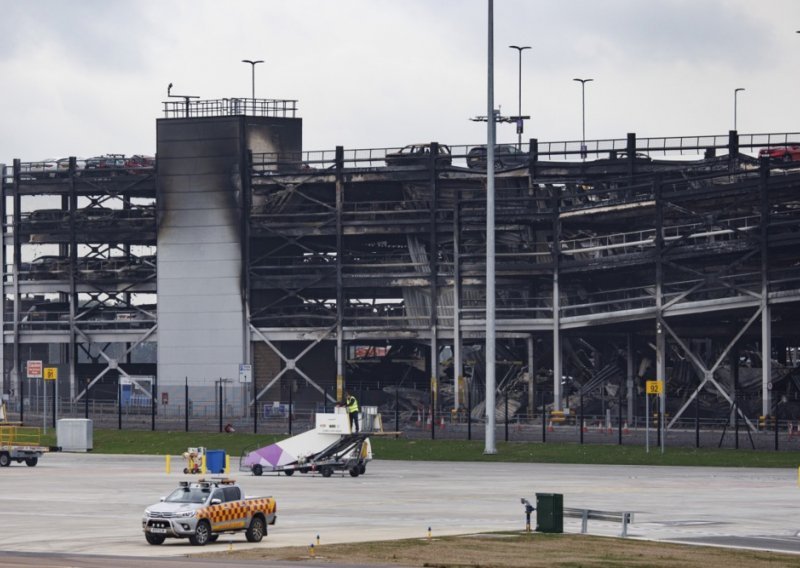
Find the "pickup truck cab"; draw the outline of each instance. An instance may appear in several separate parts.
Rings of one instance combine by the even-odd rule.
[[[188,538],[192,545],[200,546],[216,541],[219,534],[244,531],[248,542],[260,542],[267,533],[267,525],[276,524],[276,501],[271,497],[245,498],[241,487],[233,479],[221,478],[212,480],[201,479],[196,482],[182,481],[176,489],[159,503],[148,507],[144,512],[142,526],[147,542],[152,545],[162,544],[166,538]]]

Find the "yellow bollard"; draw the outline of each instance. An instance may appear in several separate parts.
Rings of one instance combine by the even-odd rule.
[[[315,557],[315,547],[313,543],[311,545],[310,543],[309,554],[311,557]]]
[[[431,538],[432,532],[431,527],[428,527],[427,535],[427,539],[430,540]]]
[[[205,475],[206,473],[206,457],[205,453],[204,453],[201,458],[201,474]]]
[[[228,475],[230,474],[230,457],[226,452],[225,459],[225,474]]]
[[[166,455],[166,473],[169,474],[171,473],[171,457],[170,455]]]
[[[316,536],[316,546],[319,546],[320,544],[320,536],[318,533]]]

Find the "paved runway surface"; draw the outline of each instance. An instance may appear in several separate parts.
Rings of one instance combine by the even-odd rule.
[[[4,520],[0,538],[0,564],[8,565],[12,557],[4,553],[45,553],[52,560],[68,554],[105,555],[131,557],[174,557],[202,551],[237,549],[311,544],[319,534],[322,543],[351,542],[426,536],[429,526],[435,535],[523,529],[525,519],[521,496],[534,502],[536,493],[563,493],[565,507],[635,512],[628,534],[635,538],[763,549],[800,554],[800,518],[797,514],[800,497],[796,469],[676,468],[539,464],[414,462],[373,461],[361,477],[303,475],[254,477],[249,474],[234,472],[249,496],[274,495],[278,504],[278,521],[262,544],[247,544],[243,534],[222,537],[215,545],[191,547],[186,540],[167,540],[163,546],[147,545],[140,527],[143,508],[158,501],[187,476],[177,472],[165,474],[164,457],[111,456],[87,454],[46,454],[34,469],[16,464],[0,470],[0,514]],[[614,522],[589,521],[589,534],[619,535],[621,526]],[[565,533],[580,532],[580,519],[564,520]],[[184,466],[174,457],[175,470]]]

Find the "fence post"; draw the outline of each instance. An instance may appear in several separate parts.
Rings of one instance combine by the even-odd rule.
[[[542,406],[542,442],[545,443],[546,441],[546,426],[547,428],[546,419],[546,415],[545,396],[545,392],[542,388],[541,398]]]
[[[118,430],[122,430],[122,388],[121,377],[118,377],[118,409],[117,407],[118,413]],[[88,387],[86,395],[88,401]]]
[[[579,439],[580,437],[580,444],[584,444],[584,412],[583,395],[583,391],[581,390],[579,398],[580,412],[580,417],[579,422],[580,420],[579,428],[580,434]]]
[[[509,418],[508,413],[509,409],[508,404],[508,393],[506,390],[505,395],[504,403],[505,409],[505,441],[508,442],[509,440]]]
[[[90,380],[88,377],[85,381],[84,405],[85,417],[88,421],[89,415],[89,390]]]
[[[53,380],[49,382],[51,382],[53,386],[52,390],[53,396],[52,420],[53,424],[53,429],[56,430],[57,424],[56,426],[57,416],[57,405],[58,401],[57,398],[58,394],[57,387],[57,380]]]
[[[471,384],[467,390],[467,420],[468,430],[467,428],[468,436],[468,440],[471,441],[472,437],[472,427],[471,412],[472,408],[471,393]]]
[[[223,431],[223,384],[221,376],[219,379],[218,397],[218,401],[219,427],[219,432],[222,433]]]
[[[622,410],[623,398],[623,392],[622,383],[620,382],[619,394],[618,409],[618,445],[622,445],[623,425],[623,414]]]
[[[399,432],[399,387],[396,387],[395,392],[395,432]],[[396,440],[399,436],[395,435]]]
[[[293,402],[293,390],[291,380],[289,386],[289,393],[288,416],[288,431],[290,436],[294,435],[293,434],[292,408]]]
[[[185,397],[185,432],[189,432],[189,396],[188,379],[188,375],[185,378],[185,386],[184,391]]]
[[[779,408],[776,403],[774,421],[774,447],[775,451],[779,451]]]
[[[700,448],[700,425],[699,402],[699,396],[696,396],[694,401],[695,415],[695,440],[696,448]]]
[[[151,385],[151,431],[155,431],[155,421],[156,407],[157,385],[157,375]]]

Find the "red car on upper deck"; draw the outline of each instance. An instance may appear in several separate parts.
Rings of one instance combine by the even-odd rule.
[[[800,161],[800,144],[789,144],[784,146],[779,146],[764,148],[759,151],[759,158],[763,157],[767,157],[773,160],[778,160],[786,162],[791,162]]]

